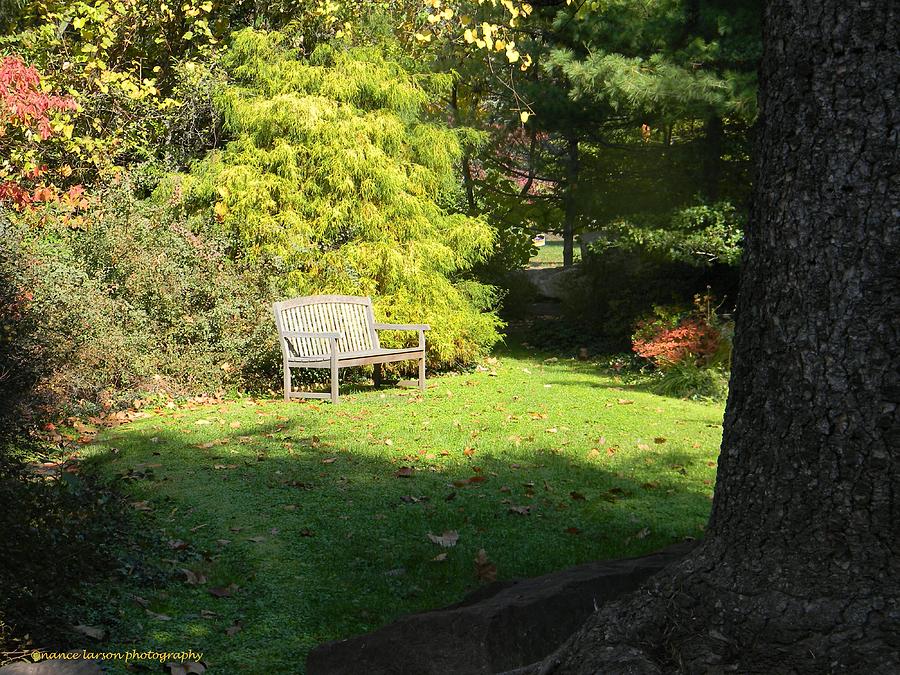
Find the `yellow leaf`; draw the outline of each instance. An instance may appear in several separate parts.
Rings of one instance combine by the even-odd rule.
[[[527,122],[530,116],[530,113],[526,111],[521,111],[520,114],[520,119],[523,124]]]
[[[518,61],[520,57],[519,52],[515,50],[509,50],[505,53],[510,63],[514,63]]]

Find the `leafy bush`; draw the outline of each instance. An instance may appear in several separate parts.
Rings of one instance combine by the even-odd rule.
[[[581,275],[577,283],[567,290],[563,308],[571,321],[578,323],[583,333],[602,345],[602,351],[606,353],[630,350],[635,323],[652,311],[653,307],[670,305],[689,306],[698,289],[710,287],[717,297],[736,298],[738,275],[737,268],[724,265],[699,266],[671,260],[661,254],[638,249],[607,248],[600,253],[589,251],[583,260]]]
[[[476,282],[470,270],[492,252],[493,232],[483,220],[451,212],[447,207],[459,201],[456,171],[461,155],[460,132],[428,119],[427,109],[451,82],[446,76],[413,75],[374,48],[338,51],[324,44],[305,60],[285,48],[283,35],[245,30],[235,34],[233,45],[221,61],[231,80],[215,98],[231,143],[156,191],[159,198],[179,202],[190,216],[193,229],[226,238],[235,258],[264,262],[286,295],[328,293],[372,296],[379,320],[430,323],[429,346],[432,364],[444,367],[470,362],[486,352],[499,338],[500,319],[491,311],[499,301],[496,288]]]
[[[638,322],[632,339],[633,351],[653,363],[656,368],[665,371],[677,365],[687,363],[701,368],[716,365],[727,369],[730,365],[731,337],[731,323],[718,318],[712,295],[708,293],[695,296],[693,310],[684,310],[678,307],[655,307],[652,315]]]
[[[225,253],[224,242],[193,234],[165,208],[141,203],[135,199],[127,181],[100,194],[99,204],[82,214],[83,227],[73,228],[51,210],[22,213],[11,227],[27,248],[29,257],[31,310],[40,323],[36,330],[52,339],[56,362],[65,364],[43,380],[42,388],[60,402],[97,401],[107,406],[144,392],[196,393],[232,387],[251,388],[269,385],[276,370],[277,351],[268,304],[275,295],[256,268],[236,265]]]
[[[713,204],[699,204],[678,209],[669,214],[660,222],[660,218],[650,218],[651,222],[636,224],[626,220],[615,221],[605,228],[604,237],[593,244],[596,253],[612,247],[646,251],[660,254],[671,260],[697,266],[704,266],[716,263],[734,266],[740,262],[745,214],[729,202],[718,202]]]
[[[11,225],[0,206],[0,454],[5,445],[39,421],[42,401],[39,384],[57,362],[51,343],[52,337],[41,332],[39,320],[34,305],[32,291],[34,277],[19,231]]]
[[[727,395],[729,372],[720,367],[700,367],[689,361],[682,361],[661,372],[660,376],[654,382],[651,388],[654,392],[664,395],[682,398],[702,398],[723,399]]]
[[[730,365],[732,323],[718,317],[712,296],[708,294],[695,296],[693,309],[687,310],[677,307],[655,307],[652,315],[638,322],[633,338],[633,352],[649,362],[659,372],[652,389],[663,395],[720,398],[727,393],[728,370]]]

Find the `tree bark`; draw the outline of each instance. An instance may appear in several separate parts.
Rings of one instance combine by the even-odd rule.
[[[736,672],[743,673],[900,673],[900,317],[900,163],[897,96],[900,71],[898,4],[889,0],[849,3],[838,0],[767,1],[765,15],[756,178],[739,297],[732,376],[714,501],[706,539],[693,555],[657,577],[645,589],[602,608],[555,654],[532,672],[585,673]]]
[[[567,175],[564,208],[563,237],[563,266],[568,267],[574,264],[574,245],[575,223],[578,208],[576,201],[580,167],[579,154],[579,143],[577,137],[572,136],[567,139],[567,150],[566,169]]]

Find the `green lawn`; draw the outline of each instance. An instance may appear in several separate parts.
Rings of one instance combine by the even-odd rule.
[[[140,526],[159,534],[161,563],[171,574],[158,583],[104,589],[122,619],[103,646],[110,649],[199,650],[214,673],[297,672],[308,651],[318,643],[373,629],[403,614],[452,603],[479,585],[473,559],[484,548],[500,579],[535,575],[585,561],[642,554],[689,536],[699,536],[708,513],[721,431],[722,405],[664,398],[622,385],[590,364],[505,353],[475,373],[432,378],[424,399],[413,389],[350,389],[339,404],[247,400],[155,412],[150,417],[101,433],[90,453],[101,474],[122,477]],[[427,537],[457,531],[457,545],[444,549]]]
[[[544,246],[537,249],[537,254],[529,260],[529,266],[534,267],[545,267],[562,266],[563,262],[563,241],[559,240],[547,240]],[[575,262],[579,262],[581,258],[580,247],[576,242],[573,252],[573,257]]]

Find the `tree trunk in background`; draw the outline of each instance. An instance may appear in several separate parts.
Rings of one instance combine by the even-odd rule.
[[[690,557],[654,579],[645,589],[603,608],[538,671],[573,673],[737,672],[742,673],[900,673],[900,342],[900,161],[898,140],[900,63],[897,4],[891,0],[846,3],[842,0],[767,1],[756,177],[739,300],[731,391],[727,406],[715,498],[706,539]]]
[[[706,120],[705,129],[702,175],[703,187],[703,197],[711,202],[718,201],[720,192],[719,185],[721,178],[721,159],[724,136],[723,119],[715,114]]]
[[[567,153],[566,168],[567,172],[563,230],[563,267],[568,267],[574,264],[574,245],[575,223],[577,215],[578,206],[576,202],[578,181],[580,168],[578,139],[570,136],[567,140]]]

